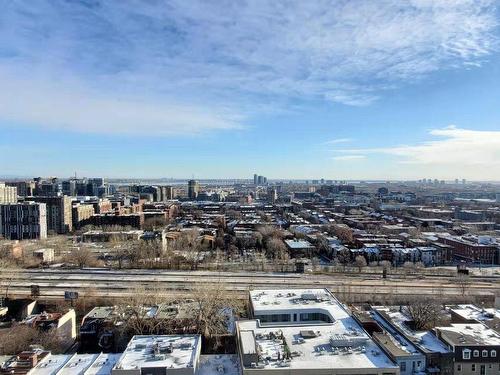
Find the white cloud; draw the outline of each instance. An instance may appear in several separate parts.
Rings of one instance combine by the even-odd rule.
[[[428,134],[435,139],[413,145],[405,145],[390,147],[362,149],[354,149],[336,150],[346,156],[373,155],[387,155],[393,157],[401,164],[407,165],[402,170],[404,174],[415,176],[426,176],[430,175],[445,177],[468,176],[472,178],[500,179],[500,131],[469,130],[450,126],[445,128],[431,130]]]
[[[337,138],[339,139],[334,139],[324,142],[324,144],[331,145],[335,144],[348,143],[352,141],[352,139],[350,138]]]
[[[160,133],[199,131],[241,126],[243,117],[257,108],[270,107],[297,99],[319,99],[351,105],[368,105],[384,92],[442,69],[479,66],[497,48],[495,0],[460,0],[440,1],[415,0],[403,2],[397,0],[323,1],[257,1],[239,2],[170,0],[147,2],[128,0],[103,2],[90,0],[85,2],[41,1],[35,2],[5,2],[0,13],[0,68],[10,71],[10,83],[21,81],[23,89],[31,90],[23,81],[29,76],[44,77],[48,92],[41,98],[52,111],[41,110],[33,94],[17,90],[16,94],[33,101],[25,101],[24,113],[3,113],[21,121],[64,124],[69,128],[81,130],[84,119],[88,124],[123,122],[123,131],[133,130],[145,115],[147,122],[156,123]],[[76,77],[83,92],[98,93],[99,98],[82,100],[88,113],[81,120],[57,103],[68,105],[51,87],[51,78],[61,76]],[[106,111],[111,118],[100,116],[102,107],[118,109]],[[127,102],[120,107],[116,101],[116,96]],[[10,96],[2,84],[3,97]]]
[[[364,155],[345,155],[343,156],[338,156],[332,157],[333,160],[340,161],[347,161],[364,159],[367,157]]]
[[[47,128],[94,133],[160,135],[172,135],[195,134],[210,130],[236,129],[241,127],[242,116],[224,108],[211,108],[180,103],[173,100],[160,101],[126,97],[122,99],[119,94],[109,95],[81,86],[80,82],[68,79],[56,82],[48,82],[44,79],[14,80],[0,71],[0,79],[2,86],[0,93],[0,120],[32,126],[37,125]]]

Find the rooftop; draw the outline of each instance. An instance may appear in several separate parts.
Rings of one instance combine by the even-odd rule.
[[[101,353],[95,360],[91,366],[87,370],[84,375],[109,375],[116,363],[120,359],[121,354],[111,354]]]
[[[63,368],[56,375],[83,375],[88,368],[92,365],[99,355],[97,354],[76,354],[68,361],[67,361]]]
[[[311,312],[320,311],[329,315],[332,320],[345,318],[350,316],[340,302],[326,289],[291,289],[286,291],[270,290],[254,290],[250,292],[250,296],[253,309],[255,315],[276,314],[288,313],[300,311],[301,312]]]
[[[339,368],[348,369],[397,368],[393,363],[358,325],[351,317],[347,316],[331,325],[313,326],[302,327],[298,326],[274,327],[261,328],[256,320],[237,322],[241,334],[253,331],[255,337],[254,342],[247,342],[247,346],[253,345],[259,354],[259,360],[255,367],[261,369],[275,369],[286,367],[293,369],[324,369]],[[251,334],[246,337],[251,341]]]
[[[452,324],[448,327],[436,327],[436,330],[440,333],[442,338],[451,344],[459,346],[462,345],[500,345],[500,334],[484,325],[479,323],[473,324]]]
[[[448,353],[450,352],[446,345],[438,339],[432,331],[426,330],[417,331],[410,328],[405,322],[412,320],[404,314],[398,307],[376,307],[375,310],[384,314],[390,319],[391,323],[404,333],[411,341],[425,351],[441,353]]]
[[[150,367],[177,368],[194,368],[196,361],[200,351],[201,339],[199,335],[166,335],[152,336],[154,335],[142,336],[139,335],[132,338],[115,367],[116,369],[125,370],[130,370]]]
[[[239,359],[237,355],[200,355],[200,366],[197,375],[218,375],[222,374],[229,375],[240,375],[241,373],[239,362]]]
[[[492,321],[496,319],[500,319],[500,310],[492,308],[481,308],[472,304],[462,304],[460,305],[447,306],[450,310],[450,311],[460,316],[461,318],[469,320],[475,320],[479,322],[483,322]]]
[[[70,355],[55,355],[51,354],[46,356],[43,360],[34,367],[30,374],[37,375],[54,375],[69,361],[72,356]]]
[[[305,249],[309,249],[313,247],[313,245],[309,242],[306,240],[300,240],[295,239],[291,240],[286,240],[284,241],[289,248],[293,250]]]

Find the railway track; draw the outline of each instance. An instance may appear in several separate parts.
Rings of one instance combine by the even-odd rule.
[[[133,294],[138,288],[152,289],[169,296],[179,296],[189,294],[190,290],[201,284],[224,283],[225,288],[244,296],[249,289],[265,288],[270,289],[299,288],[312,288],[325,287],[330,289],[335,293],[347,293],[361,296],[380,295],[427,295],[456,296],[463,295],[463,288],[452,279],[426,277],[422,279],[417,278],[409,279],[394,278],[382,279],[373,275],[361,275],[357,277],[341,275],[287,274],[265,273],[260,272],[254,273],[191,271],[124,270],[123,270],[36,270],[17,271],[9,270],[0,270],[0,290],[8,289],[9,295],[18,296],[28,296],[31,292],[31,285],[39,285],[40,295],[49,298],[61,298],[66,290],[77,291],[83,295],[92,291],[92,294],[104,297],[121,297]],[[500,295],[500,282],[495,279],[486,278],[472,278],[466,287],[468,296],[485,296]]]

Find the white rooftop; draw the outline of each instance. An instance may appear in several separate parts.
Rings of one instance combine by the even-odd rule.
[[[254,331],[256,342],[260,356],[259,363],[255,366],[260,369],[270,369],[286,367],[297,370],[330,369],[334,368],[345,369],[373,369],[377,368],[390,369],[398,368],[381,350],[371,339],[368,335],[350,316],[346,315],[329,325],[305,326],[259,327],[257,320],[239,321],[238,326],[240,331]],[[285,346],[289,348],[291,359],[284,360]],[[308,338],[304,338],[300,331],[307,331]]]
[[[83,375],[88,368],[92,365],[99,355],[97,354],[74,354],[71,358],[57,374],[58,375]]]
[[[333,320],[348,317],[349,315],[340,302],[326,289],[290,289],[288,290],[254,290],[250,292],[250,297],[253,309],[255,315],[270,314],[276,314],[298,312],[309,312],[320,311],[328,314]]]
[[[418,331],[410,329],[405,323],[405,321],[412,320],[397,308],[399,307],[375,307],[376,310],[386,313],[390,318],[393,324],[396,326],[421,347],[431,352],[445,353],[449,353],[450,351],[444,343],[438,339],[434,333],[429,330],[422,330]]]
[[[452,333],[449,336],[459,343],[470,345],[500,345],[500,334],[484,325],[479,323],[467,324],[451,324],[451,326],[441,327],[437,327],[435,328],[445,334],[448,333]]]
[[[462,304],[460,305],[447,306],[448,308],[456,314],[467,320],[476,320],[480,322],[485,321],[493,320],[495,318],[500,319],[500,310],[492,308],[481,308],[472,304]]]
[[[194,368],[199,355],[201,342],[200,335],[161,335],[157,336],[151,335],[146,336],[134,336],[123,353],[114,369],[129,370],[151,367],[180,368]]]
[[[37,375],[55,375],[70,359],[73,355],[48,355],[31,370],[30,374]]]
[[[413,343],[400,334],[388,323],[383,319],[381,315],[375,313],[370,314],[373,318],[390,336],[391,341],[396,347],[405,352],[410,356],[420,356],[422,355]]]
[[[200,366],[197,375],[218,375],[222,374],[227,375],[240,375],[241,373],[239,362],[239,359],[237,355],[200,355]]]
[[[110,375],[112,370],[116,363],[120,359],[121,354],[113,354],[101,353],[96,359],[90,367],[86,370],[85,375]]]

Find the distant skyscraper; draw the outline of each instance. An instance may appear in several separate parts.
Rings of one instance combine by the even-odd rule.
[[[258,175],[256,174],[254,174],[253,179],[254,185],[257,185],[258,183]]]
[[[35,182],[33,181],[11,181],[5,183],[6,186],[15,187],[17,188],[17,195],[21,197],[30,196],[34,195],[35,187]]]
[[[17,188],[13,186],[8,186],[3,183],[0,183],[0,204],[15,203],[17,202]]]
[[[47,238],[47,228],[46,205],[42,203],[26,202],[21,203],[7,204],[0,204],[0,235],[11,240],[36,239],[43,239]]]
[[[162,201],[166,201],[169,200],[174,199],[174,190],[172,186],[161,186],[161,195]]]
[[[66,196],[38,196],[34,197],[27,197],[25,201],[31,201],[39,203],[44,203],[46,206],[46,212],[47,218],[46,220],[47,230],[54,233],[64,234],[72,231],[72,226],[73,222],[72,215],[72,201],[70,197]]]
[[[197,199],[199,191],[199,185],[198,181],[194,180],[189,180],[188,183],[188,195],[189,199],[193,200]]]

